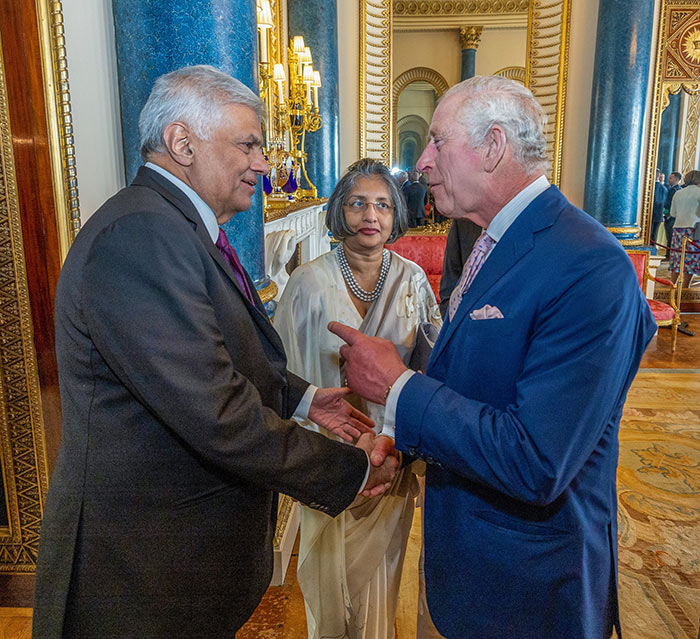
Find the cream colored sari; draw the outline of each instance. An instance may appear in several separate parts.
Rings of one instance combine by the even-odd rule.
[[[333,518],[302,505],[298,578],[305,600],[309,639],[393,639],[395,617],[403,559],[412,521],[418,487],[416,478],[409,467],[398,472],[387,495],[371,499],[360,496],[338,517]],[[327,253],[293,272],[282,296],[273,322],[284,343],[290,370],[320,387],[342,386],[338,351],[343,342],[326,329],[328,322],[335,320],[351,326],[368,335],[387,338],[395,344],[404,363],[408,364],[415,344],[417,326],[426,321],[439,328],[441,324],[437,303],[424,272],[415,264],[393,253],[389,272],[381,294],[362,319],[351,300],[333,253]],[[377,433],[381,430],[385,408],[354,396],[351,402],[375,420]],[[303,426],[333,436],[310,421]]]

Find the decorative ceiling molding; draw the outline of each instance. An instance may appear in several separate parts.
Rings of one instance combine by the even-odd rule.
[[[395,16],[435,16],[439,15],[460,16],[475,14],[494,14],[523,13],[527,14],[529,6],[529,0],[479,0],[457,1],[430,1],[394,0],[393,9]]]

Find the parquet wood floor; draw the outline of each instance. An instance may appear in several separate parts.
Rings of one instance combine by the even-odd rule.
[[[644,393],[644,403],[651,409],[666,407],[673,397],[688,397],[688,388],[697,387],[700,370],[700,315],[686,314],[684,318],[695,333],[695,337],[679,334],[676,353],[671,354],[671,330],[661,329],[651,342],[642,360],[641,371],[630,394],[638,402],[640,393]],[[287,582],[282,586],[269,588],[263,600],[251,619],[238,634],[240,639],[304,639],[306,635],[304,605],[296,578],[296,555],[294,555],[287,576]],[[404,568],[404,577],[400,593],[396,626],[398,639],[413,639],[415,635],[416,604],[418,593],[417,569],[421,535],[420,516],[415,516]],[[30,639],[31,609],[0,608],[0,639]],[[632,633],[626,632],[627,639],[642,639]],[[683,374],[669,375],[668,369],[674,369]],[[645,393],[644,388],[657,388],[655,393]]]

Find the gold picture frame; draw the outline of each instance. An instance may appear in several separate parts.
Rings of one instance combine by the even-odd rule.
[[[499,15],[528,12],[528,52],[526,60],[526,83],[545,110],[550,124],[547,131],[548,148],[551,161],[550,179],[555,185],[560,183],[568,67],[571,0],[508,0],[482,0],[467,2],[442,1],[425,3],[405,2],[401,0],[360,0],[360,132],[359,147],[360,157],[373,157],[390,165],[393,146],[394,120],[392,93],[392,28],[394,9],[402,15],[414,15],[426,20],[435,15],[442,22],[446,16],[463,24],[484,21],[482,16],[490,14]]]
[[[641,225],[645,242],[649,240],[650,227],[655,177],[662,112],[669,102],[669,96],[683,90],[691,96],[692,102],[686,129],[695,129],[697,142],[697,129],[700,116],[700,57],[695,61],[691,55],[688,59],[681,41],[690,38],[695,30],[700,38],[700,0],[662,0],[659,15],[659,26],[656,47],[655,64],[650,117],[648,131],[647,156],[644,181]]]
[[[45,92],[49,138],[49,150],[51,158],[57,223],[61,261],[65,259],[71,244],[80,229],[80,218],[79,201],[68,75],[63,21],[62,0],[35,0],[39,25],[39,36]]]
[[[0,575],[11,577],[34,574],[44,501],[48,486],[48,467],[40,386],[21,220],[4,55],[0,45],[0,192],[5,196],[0,198],[0,251],[4,267],[0,273],[0,457],[8,525],[0,527]],[[56,219],[59,259],[63,261],[80,226],[79,204],[61,0],[34,0],[48,139],[48,149]]]

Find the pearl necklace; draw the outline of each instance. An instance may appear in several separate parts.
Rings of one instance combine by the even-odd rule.
[[[389,270],[391,258],[390,253],[387,249],[383,249],[382,262],[378,280],[374,289],[369,292],[361,288],[356,279],[347,261],[342,243],[336,248],[336,256],[337,262],[344,280],[350,290],[360,301],[369,303],[377,299],[380,295]]]

